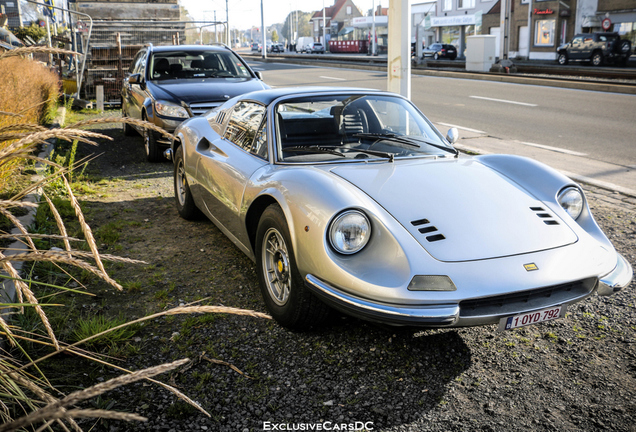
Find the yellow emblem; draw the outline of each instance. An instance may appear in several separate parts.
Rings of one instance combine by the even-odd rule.
[[[284,267],[283,266],[282,260],[281,262],[279,259],[278,264],[278,271],[281,272],[282,272]]]
[[[524,264],[524,268],[529,272],[538,270],[538,266],[534,263],[530,263],[528,264]]]

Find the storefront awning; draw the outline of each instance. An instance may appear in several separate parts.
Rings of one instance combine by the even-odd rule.
[[[353,32],[354,30],[354,28],[352,27],[344,27],[339,33],[338,31],[338,36],[341,36],[346,35]]]

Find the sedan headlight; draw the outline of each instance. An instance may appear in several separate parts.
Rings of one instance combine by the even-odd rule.
[[[342,254],[353,254],[363,249],[368,242],[371,234],[371,224],[365,214],[357,210],[348,210],[338,215],[332,222],[329,231],[329,239],[332,246],[336,251]]]
[[[189,118],[188,113],[184,107],[175,104],[170,102],[164,101],[155,101],[155,109],[157,114],[168,117]]]
[[[581,191],[577,188],[573,187],[569,187],[562,190],[559,194],[557,199],[562,208],[575,220],[581,215],[583,208],[583,197]]]

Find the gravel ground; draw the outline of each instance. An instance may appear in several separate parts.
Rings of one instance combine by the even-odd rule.
[[[293,333],[268,320],[236,316],[162,317],[143,326],[132,344],[136,349],[117,365],[134,370],[186,357],[193,360],[188,366],[162,379],[183,391],[210,414],[210,418],[182,402],[161,387],[144,382],[124,387],[105,395],[100,403],[116,410],[139,413],[149,418],[146,423],[86,422],[82,425],[95,431],[245,431],[311,428],[320,423],[326,430],[343,430],[342,423],[377,431],[504,431],[515,430],[562,431],[599,430],[636,431],[636,301],[633,286],[611,297],[592,297],[569,308],[564,319],[498,334],[494,326],[460,329],[428,330],[383,327],[335,314],[329,325],[311,332]],[[130,319],[204,298],[203,303],[248,308],[264,312],[254,266],[211,222],[188,222],[179,218],[173,204],[171,163],[149,164],[144,162],[140,137],[125,138],[119,130],[107,129],[116,141],[81,151],[104,153],[89,164],[89,172],[103,178],[92,194],[81,196],[92,228],[119,223],[121,236],[117,244],[102,245],[102,251],[148,261],[148,266],[116,266],[110,271],[120,282],[138,281],[137,288],[118,294],[108,287],[96,286],[96,299],[75,298],[86,314],[121,314]],[[601,190],[586,188],[595,216],[618,250],[635,266],[636,208],[631,199]],[[68,356],[63,360],[71,385],[87,386],[116,375],[113,371]],[[241,373],[226,365],[211,363],[212,358],[234,365]]]

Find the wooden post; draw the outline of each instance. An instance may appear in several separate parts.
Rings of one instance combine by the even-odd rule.
[[[121,88],[123,84],[123,60],[122,55],[121,34],[117,33],[116,41],[117,45],[118,61],[118,71],[117,78],[118,88]]]
[[[104,110],[104,89],[103,85],[97,85],[96,88],[96,100],[97,110],[101,112],[105,111]]]

